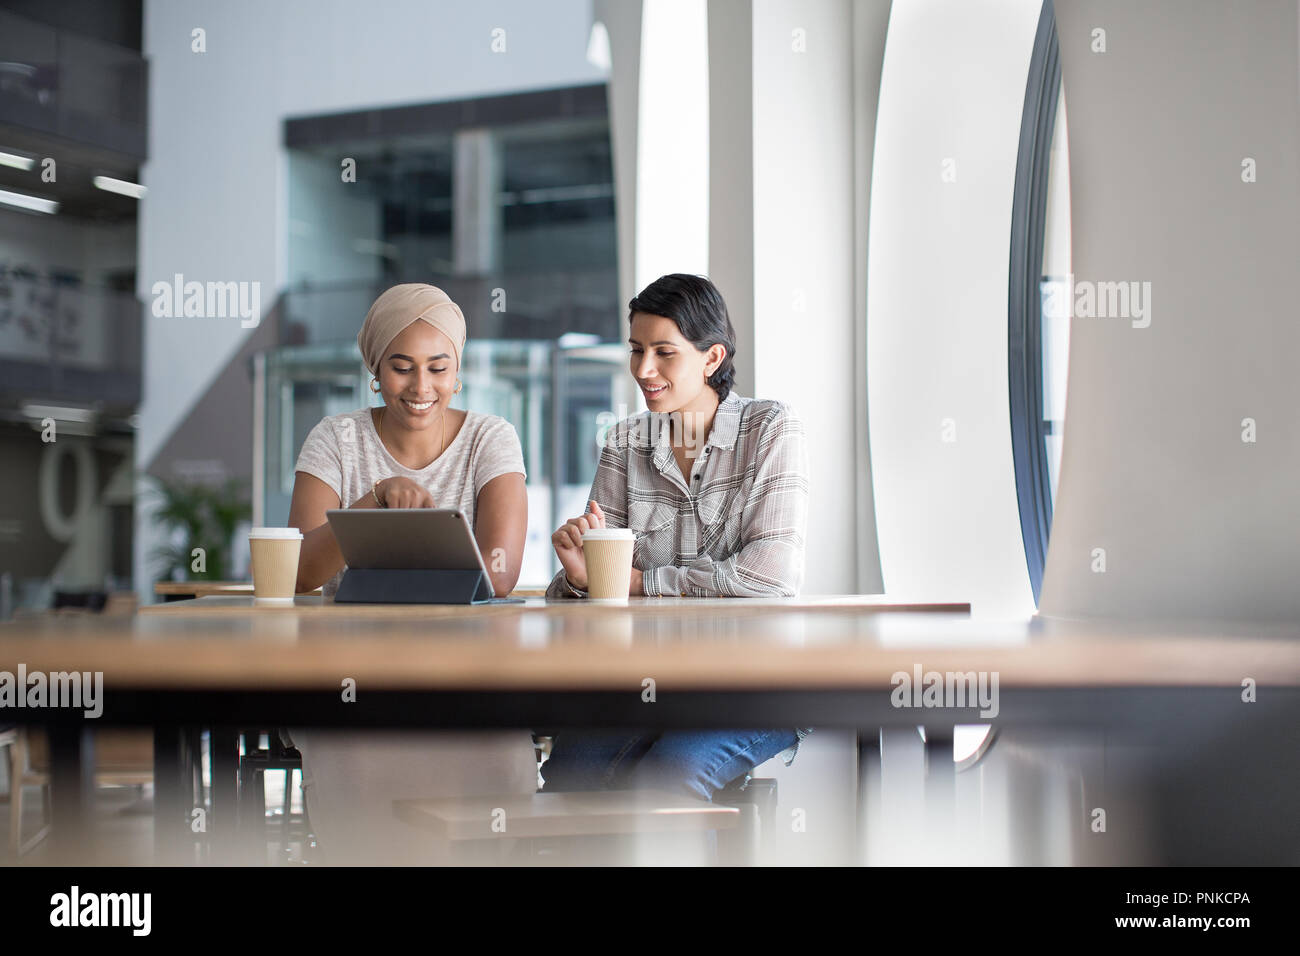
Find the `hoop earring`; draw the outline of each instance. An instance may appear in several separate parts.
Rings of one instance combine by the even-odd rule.
[[[372,381],[370,385],[370,390],[374,393],[378,393],[382,390],[376,378],[372,378]]]
[[[454,389],[454,393],[458,393],[462,390],[462,385],[461,381],[457,378],[456,388]]]

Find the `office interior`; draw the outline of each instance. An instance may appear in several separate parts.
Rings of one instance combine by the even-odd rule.
[[[287,524],[297,451],[322,417],[377,404],[355,338],[371,301],[397,282],[432,282],[463,308],[469,331],[456,403],[512,422],[526,460],[529,525],[518,591],[539,594],[559,568],[550,533],[585,506],[605,427],[647,407],[627,370],[626,302],[659,275],[707,274],[724,294],[737,336],[737,392],[789,403],[806,427],[812,493],[804,595],[969,603],[962,626],[992,645],[1026,623],[1267,639],[1277,651],[1271,682],[1293,716],[1300,677],[1300,417],[1300,325],[1285,285],[1300,260],[1300,11],[1297,0],[555,0],[548,2],[253,0],[0,0],[0,625],[143,614],[203,582],[250,582],[248,529]],[[850,728],[816,729],[790,766],[773,759],[753,771],[780,795],[754,860],[771,864],[1295,864],[1300,858],[1293,797],[1300,775],[1297,726],[1247,725],[1214,709],[1154,745],[1141,733],[960,723],[953,734],[953,826],[940,838],[922,817],[928,752],[922,724],[882,728],[866,749]],[[153,738],[141,728],[107,728],[97,749],[101,839],[86,862],[154,863]],[[49,756],[38,729],[0,712],[0,780],[11,830],[0,857],[9,866],[53,861]],[[247,863],[318,863],[295,767],[274,765],[255,775],[265,837]],[[617,863],[710,863],[708,841],[640,839],[618,844]],[[185,282],[233,288],[231,315],[185,315]],[[1152,658],[1120,684],[1159,684],[1183,663]],[[890,635],[925,661],[925,628],[903,622]],[[280,752],[273,726],[241,740],[242,754]],[[880,781],[863,811],[855,797],[868,751]],[[213,743],[196,739],[198,771],[212,787]],[[1114,829],[1096,830],[1100,802]]]

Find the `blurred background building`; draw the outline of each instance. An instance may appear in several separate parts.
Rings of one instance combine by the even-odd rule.
[[[103,178],[138,184],[148,145],[149,72],[142,50],[141,2],[14,3],[0,4],[0,461],[0,614],[9,615],[17,607],[48,607],[55,587],[108,592],[133,586],[134,459],[142,386],[142,314],[136,286],[139,249],[138,199],[113,191]]]

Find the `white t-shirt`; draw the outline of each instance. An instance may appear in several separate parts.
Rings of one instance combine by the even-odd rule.
[[[486,483],[503,474],[515,472],[526,475],[521,446],[515,428],[501,417],[468,411],[463,425],[442,454],[424,469],[410,469],[393,458],[381,441],[368,408],[325,418],[312,429],[303,445],[295,469],[325,481],[339,496],[342,508],[348,508],[364,495],[370,495],[375,481],[392,476],[407,477],[430,492],[437,508],[455,508],[463,512],[474,528],[478,494]],[[342,570],[323,586],[324,599],[331,600],[342,577]]]

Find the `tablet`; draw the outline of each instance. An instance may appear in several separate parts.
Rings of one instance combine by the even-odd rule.
[[[431,509],[425,508],[387,509],[329,509],[326,514],[348,568],[426,570],[480,570],[491,596],[495,596],[487,570],[466,516],[459,509]]]

